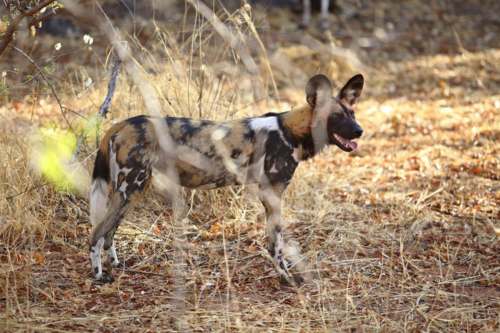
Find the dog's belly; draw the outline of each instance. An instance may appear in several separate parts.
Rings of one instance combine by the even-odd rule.
[[[212,189],[226,186],[247,184],[257,182],[259,172],[255,172],[259,169],[259,165],[254,165],[248,168],[247,164],[240,164],[238,160],[231,159],[224,164],[221,157],[210,160],[211,163],[204,169],[198,168],[189,163],[177,161],[176,168],[178,174],[180,185],[188,188],[207,189]],[[233,165],[228,167],[228,163]]]
[[[210,173],[204,170],[187,170],[177,167],[180,185],[184,187],[192,188],[207,189],[211,189],[225,186],[234,185],[239,183],[236,175],[231,173],[224,168],[223,167],[223,171],[215,173],[211,172]]]

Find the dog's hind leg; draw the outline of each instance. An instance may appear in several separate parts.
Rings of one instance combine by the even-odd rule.
[[[106,234],[106,237],[104,242],[104,246],[103,246],[107,253],[108,259],[113,267],[117,267],[121,264],[120,263],[118,259],[114,241],[114,235],[117,229],[117,227],[116,227]]]
[[[142,193],[149,185],[151,177],[151,169],[149,164],[141,166],[137,161],[132,168],[122,168],[113,179],[116,179],[109,202],[104,216],[98,223],[94,224],[90,239],[90,256],[95,279],[104,282],[110,282],[113,280],[110,274],[103,274],[101,259],[101,250],[104,249],[107,253],[112,266],[118,266],[119,262],[117,256],[114,241],[114,235],[119,225],[127,210],[141,197]]]
[[[103,274],[101,259],[101,252],[102,248],[109,251],[113,244],[113,236],[125,212],[129,202],[118,192],[114,192],[106,212],[103,219],[93,226],[93,229],[90,238],[90,256],[94,278],[102,282],[113,282],[111,275]],[[114,254],[116,257],[116,252]]]

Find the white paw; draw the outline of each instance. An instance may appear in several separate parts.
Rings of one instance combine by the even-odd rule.
[[[291,285],[300,285],[309,280],[309,275],[305,258],[300,253],[298,245],[294,242],[290,241],[279,248],[277,246],[274,259],[277,270],[284,279]]]

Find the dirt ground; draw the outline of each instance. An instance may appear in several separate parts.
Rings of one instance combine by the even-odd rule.
[[[111,18],[132,42],[134,55],[144,66],[144,76],[157,90],[165,115],[200,116],[217,120],[279,111],[305,103],[303,88],[308,77],[322,71],[339,84],[358,71],[366,75],[366,85],[355,115],[365,130],[357,152],[348,154],[334,147],[300,165],[285,195],[283,211],[289,237],[297,241],[311,269],[312,281],[296,289],[280,281],[265,250],[263,210],[252,188],[234,188],[184,193],[190,208],[182,236],[185,240],[180,261],[173,243],[176,234],[170,207],[152,193],[126,217],[117,234],[117,250],[125,266],[114,270],[114,284],[97,285],[91,280],[87,241],[90,230],[86,194],[59,191],[33,168],[31,134],[36,128],[56,123],[63,128],[68,128],[49,85],[37,74],[30,81],[11,77],[14,54],[0,59],[3,72],[0,111],[0,331],[109,332],[207,331],[326,332],[498,332],[500,328],[500,59],[500,3],[493,1],[394,2],[390,1],[338,1],[343,12],[331,16],[331,33],[320,33],[315,23],[306,31],[297,30],[298,17],[283,9],[255,7],[250,13],[253,24],[245,22],[246,9],[218,13],[223,23],[248,36],[248,45],[269,99],[255,101],[253,78],[234,51],[218,37],[211,26],[191,9],[183,34],[174,29],[182,23],[184,7],[156,27],[141,18],[134,22],[135,35],[123,20]],[[68,122],[76,128],[82,117],[94,116],[106,93],[108,76],[105,70],[106,42],[103,34],[93,30],[94,45],[86,44],[79,38],[40,36],[29,53],[42,64],[63,104]],[[106,128],[120,118],[147,112],[140,91],[130,74],[122,74]],[[88,141],[78,154],[77,163],[90,171],[95,154],[95,142]],[[15,64],[37,71],[18,55]],[[64,57],[52,49],[61,40]]]

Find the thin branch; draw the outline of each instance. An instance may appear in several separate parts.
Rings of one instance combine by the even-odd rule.
[[[12,40],[14,36],[14,34],[17,30],[18,26],[23,18],[33,16],[45,7],[51,4],[57,0],[44,0],[34,7],[26,11],[22,12],[11,21],[0,42],[0,55],[3,53]]]
[[[67,119],[65,111],[61,101],[58,96],[53,85],[52,84],[47,78],[44,73],[42,68],[40,68],[38,64],[27,54],[22,50],[14,46],[13,49],[20,53],[21,54],[31,63],[37,68],[40,74],[43,79],[47,84],[51,90],[51,91],[59,106],[62,115],[68,126],[73,133],[75,133],[75,132],[68,119]]]
[[[120,68],[121,64],[121,62],[120,58],[116,55],[114,58],[113,69],[112,67],[111,77],[108,86],[108,91],[106,96],[99,110],[99,114],[102,118],[106,118],[116,87],[116,83]]]
[[[56,11],[54,8],[50,8],[45,12],[37,16],[32,18],[29,23],[29,26],[35,26],[39,23],[51,17],[56,15]]]
[[[262,84],[257,78],[259,74],[259,68],[251,56],[250,52],[241,39],[236,37],[231,31],[217,16],[211,9],[202,2],[198,0],[188,0],[189,3],[212,25],[215,30],[239,55],[248,72],[252,75],[254,86],[254,92],[256,99],[261,99],[264,94]]]
[[[26,16],[31,16],[37,13],[45,7],[56,1],[57,0],[44,0],[34,7],[23,13],[25,17]]]
[[[43,184],[36,185],[29,187],[22,191],[13,195],[11,195],[4,198],[8,201],[19,196],[40,188],[41,188],[48,184],[46,183],[41,183]]]

